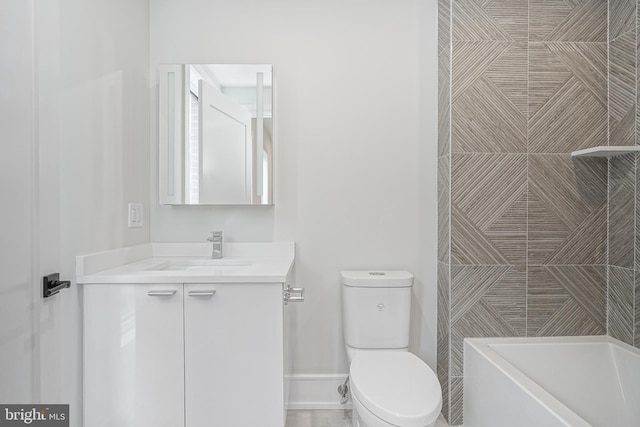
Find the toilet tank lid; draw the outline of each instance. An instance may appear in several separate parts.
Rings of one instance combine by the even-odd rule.
[[[354,287],[378,287],[382,288],[389,287],[412,287],[413,275],[406,271],[395,271],[373,270],[367,271],[341,271],[343,285]]]

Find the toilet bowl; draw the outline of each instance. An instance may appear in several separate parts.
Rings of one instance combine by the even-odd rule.
[[[350,367],[351,394],[355,412],[354,427],[385,427],[389,426],[412,427],[430,427],[434,425],[441,410],[442,402],[440,385],[434,372],[418,357],[408,352],[371,351],[359,353],[353,360]]]
[[[403,271],[346,271],[342,273],[343,295],[343,312],[345,343],[350,364],[350,388],[354,409],[352,418],[354,427],[429,427],[434,426],[442,407],[442,396],[440,384],[434,372],[420,358],[408,352],[412,275]]]

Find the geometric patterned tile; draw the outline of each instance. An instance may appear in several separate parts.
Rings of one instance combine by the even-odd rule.
[[[450,35],[451,25],[450,21],[451,17],[451,0],[438,0],[438,50],[439,54],[444,50],[450,51],[450,46],[451,40]]]
[[[635,205],[634,210],[635,208],[634,220],[635,218],[634,237],[634,269],[637,273],[640,269],[640,192],[635,190],[635,195],[634,199]],[[635,176],[635,188],[640,190],[640,156],[636,155],[634,160]],[[636,276],[640,277],[640,274],[636,274]]]
[[[450,100],[450,118],[441,110],[439,157],[450,157],[450,162],[438,164],[449,179],[439,178],[439,200],[446,203],[443,188],[450,188],[449,223],[441,217],[440,224],[450,224],[450,257],[439,251],[438,276],[438,376],[443,387],[443,413],[452,426],[462,424],[463,338],[468,337],[579,334],[601,334],[606,332],[606,288],[608,161],[597,159],[572,161],[567,152],[607,143],[609,123],[614,139],[628,134],[634,121],[636,100],[622,90],[610,118],[608,109],[609,65],[607,38],[607,1],[596,0],[439,0],[439,58],[447,63],[440,65],[440,84],[450,78],[451,89],[441,87],[439,106]],[[629,70],[623,54],[611,62],[612,75]],[[626,5],[612,5],[612,16],[625,16]],[[618,41],[621,52],[629,50],[625,39]],[[640,309],[636,309],[634,321],[640,326]],[[611,32],[619,31],[617,21],[610,26]],[[445,56],[451,43],[450,63]],[[628,28],[623,18],[620,28]],[[628,89],[626,73],[623,88]],[[442,232],[437,240],[447,239]]]
[[[640,87],[640,73],[636,71],[636,99],[635,105],[636,105],[636,113],[635,124],[636,128],[635,137],[635,144],[639,144],[638,136],[640,133],[640,110],[637,106],[640,105],[640,90],[637,90],[638,87]],[[636,61],[635,68],[637,71],[639,67],[640,49],[640,41],[637,36],[638,32],[638,28],[636,28]],[[636,22],[640,22],[640,8],[637,8]]]
[[[452,109],[451,138],[452,150],[456,152],[491,152],[522,153],[526,152],[527,112],[527,43],[494,41],[472,42],[454,41],[452,79]]]
[[[572,160],[570,155],[529,155],[528,248],[529,265],[562,264],[606,264],[607,164],[607,160],[597,158]]]
[[[609,145],[635,145],[636,90],[636,30],[634,29],[613,40],[609,45]]]
[[[634,324],[633,341],[633,345],[640,348],[640,193],[636,190],[634,200],[635,204],[634,208],[635,210],[634,217],[635,221],[634,234],[634,281],[633,314]],[[640,188],[640,156],[636,155],[634,160],[635,178],[635,187],[636,189]]]
[[[562,0],[548,1],[550,0],[529,0],[529,41],[539,41],[548,40],[548,35],[554,31],[554,30],[563,23],[572,11],[571,5]]]
[[[449,335],[448,333],[445,335],[439,335],[437,341],[437,366],[438,370],[443,370],[441,371],[449,373],[450,344]]]
[[[529,48],[529,106],[528,141],[529,153],[568,153],[575,150],[606,144],[607,130],[607,43],[530,43]]]
[[[450,403],[450,415],[449,424],[452,426],[463,426],[463,377],[452,377],[451,379],[450,398],[451,402]]]
[[[477,41],[481,40],[502,41],[508,41],[516,39],[527,39],[527,0],[499,0],[491,2],[483,1],[453,0],[452,34],[453,40],[458,41]]]
[[[555,266],[532,266],[528,267],[527,306],[527,336],[591,335],[606,334],[606,328],[606,275],[605,266],[594,266],[559,265]]]
[[[437,273],[437,367],[436,372],[442,388],[442,397],[443,401],[442,412],[447,420],[449,418],[449,367],[450,345],[450,331],[449,322],[450,314],[449,310],[450,292],[450,267],[448,263],[438,262]]]
[[[529,37],[531,41],[554,41],[577,42],[607,42],[607,1],[599,0],[568,1],[562,0],[530,0],[529,5]]]
[[[451,322],[456,322],[475,309],[478,304],[484,305],[500,323],[505,323],[519,335],[523,334],[525,324],[524,309],[525,271],[523,267],[509,266],[451,266]]]
[[[437,358],[438,364],[448,369],[450,324],[449,321],[450,316],[449,309],[450,294],[449,265],[438,261],[437,316]]]
[[[450,152],[451,104],[451,89],[450,85],[451,79],[450,72],[451,68],[450,59],[450,53],[449,49],[445,49],[438,55],[438,156],[449,156]]]
[[[510,41],[458,41],[454,40],[452,43],[452,100],[456,99],[484,75],[484,74],[492,65],[497,60],[514,44]]]
[[[639,347],[640,349],[640,194],[637,190],[635,193],[635,211],[634,254],[634,281],[635,285],[634,294],[634,305],[633,309],[634,321],[634,346]],[[640,156],[636,155],[635,162],[635,177],[636,189],[640,188]]]
[[[634,273],[632,269],[623,268],[614,266],[609,266],[609,270],[607,326],[607,334],[626,343],[633,345],[634,320]]]
[[[528,69],[527,65],[528,53],[528,44],[525,42],[515,42],[499,57],[492,64],[485,72],[484,77],[493,84],[494,87],[508,99],[509,103],[515,107],[521,115],[516,116],[518,120],[525,120],[524,125],[526,126],[526,117],[528,110],[527,96],[528,78]]]
[[[438,191],[438,260],[448,264],[450,261],[450,202],[450,159],[449,155],[438,158],[438,184],[437,182]]]
[[[451,362],[450,375],[455,376],[463,375],[463,341],[465,337],[525,336],[526,273],[524,267],[508,266],[451,266]]]
[[[527,41],[528,35],[528,0],[493,0],[491,1],[483,1],[485,13],[489,16],[514,40],[522,40]]]
[[[441,411],[444,417],[448,422],[450,421],[449,404],[450,400],[449,389],[449,372],[439,365],[438,364],[437,371],[438,379],[440,383],[442,392],[442,407]]]
[[[452,102],[454,102],[461,94],[465,92],[478,80],[483,77],[485,73],[493,64],[497,60],[514,44],[510,41],[477,41],[473,42],[465,41],[454,41],[452,43]]]
[[[637,106],[640,105],[640,90],[638,90],[640,83],[640,72],[637,71],[640,65],[640,41],[638,36],[638,32],[640,30],[636,25],[636,62],[635,67],[636,71],[636,110],[636,118],[635,122],[636,126],[636,133],[635,144],[639,144],[638,136],[640,133],[640,110]],[[637,7],[636,16],[636,22],[640,22],[640,7]]]
[[[628,155],[614,157],[609,160],[609,193],[608,224],[609,228],[608,235],[608,264],[629,269],[634,268],[634,230],[635,208],[635,154],[626,154]]]
[[[609,5],[609,40],[611,41],[617,38],[621,35],[631,30],[635,30],[636,26],[636,0],[614,0],[608,1]]]
[[[529,48],[529,58],[528,62],[529,70],[529,77],[530,88],[528,96],[529,102],[529,118],[544,106],[570,79],[572,75],[571,71],[562,62],[544,43],[530,43]]]
[[[513,264],[525,265],[526,258],[526,154],[483,154],[453,153],[452,158],[451,186],[452,208],[451,250],[452,264],[476,265]]]
[[[635,102],[633,104],[622,118],[618,121],[611,117],[609,117],[609,145],[614,146],[626,146],[635,145],[636,133],[636,125],[635,121],[637,115]]]
[[[607,67],[608,56],[606,43],[590,43],[546,42],[542,44],[560,63],[564,67],[570,72],[572,77],[580,81],[584,87],[601,105],[606,107],[607,103],[607,95],[606,91],[607,83]]]
[[[438,39],[438,157],[450,155],[451,99],[451,17],[451,0],[438,0],[438,24],[439,28]]]
[[[634,346],[640,348],[640,275],[636,272],[638,271],[636,268],[634,282],[635,280],[634,303]]]

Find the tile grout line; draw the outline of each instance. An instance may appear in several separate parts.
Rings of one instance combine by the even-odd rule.
[[[636,242],[638,238],[637,233],[637,199],[637,189],[638,155],[634,154],[633,172],[634,180],[633,184],[634,188],[633,197],[633,218],[634,222],[633,231],[633,266],[632,299],[631,303],[632,309],[632,336],[631,338],[633,347],[636,345],[636,335],[637,331],[636,316],[638,309],[636,305],[637,296],[636,279],[637,274],[636,272],[637,264],[636,266],[637,253]],[[635,83],[635,97],[634,102],[635,106],[634,123],[634,145],[638,144],[637,137],[638,121],[638,107],[637,103],[638,97],[638,12],[638,1],[634,0],[636,4],[635,19],[634,27],[636,32],[635,34],[636,38],[634,46],[635,66],[634,85]]]
[[[451,260],[452,252],[452,170],[453,162],[452,155],[453,151],[452,146],[453,141],[452,134],[452,104],[453,80],[453,0],[446,0],[448,3],[449,14],[448,21],[449,65],[448,69],[449,75],[449,97],[448,101],[449,117],[449,149],[448,156],[449,160],[448,181],[448,202],[449,206],[448,213],[448,247],[449,249],[448,258],[447,305],[447,323],[448,327],[447,334],[447,401],[447,405],[448,413],[446,417],[448,423],[451,424],[452,420],[451,377],[451,365],[452,343],[451,332],[452,328],[451,321],[451,304],[452,264]]]
[[[529,201],[530,197],[529,190],[529,141],[530,99],[530,30],[530,11],[531,7],[529,1],[527,1],[527,109],[526,144],[526,151],[527,155],[526,160],[526,221],[525,252],[525,323],[524,336],[527,337],[529,335],[528,330],[528,310],[529,306],[528,293],[529,279],[528,275],[529,271]]]
[[[609,275],[610,269],[610,244],[609,240],[610,228],[610,188],[611,170],[612,158],[607,158],[607,198],[606,202],[607,206],[606,227],[606,254],[605,285],[606,294],[604,312],[605,310],[605,334],[609,336],[609,306],[610,284],[610,279]],[[610,82],[611,78],[610,73],[610,48],[611,44],[610,35],[610,11],[611,1],[609,0],[607,2],[607,88],[607,137],[606,141],[608,146],[610,146],[610,98]]]

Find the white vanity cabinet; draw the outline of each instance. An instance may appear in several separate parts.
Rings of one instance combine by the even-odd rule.
[[[184,284],[185,298],[185,379],[186,423],[187,427],[224,426],[284,426],[283,316],[282,284]],[[206,296],[214,290],[214,295]]]
[[[83,286],[84,310],[84,364],[85,426],[134,427],[253,427],[282,427],[285,421],[284,398],[284,342],[283,283],[187,283],[181,284],[92,284]]]
[[[125,427],[184,426],[184,378],[183,285],[159,284],[97,284],[83,287],[84,321],[83,335],[84,359],[84,427]]]

